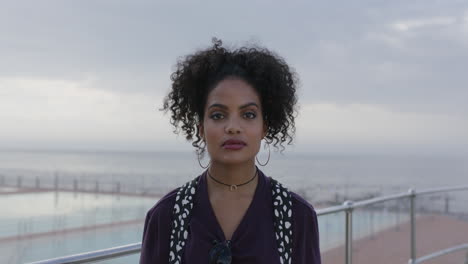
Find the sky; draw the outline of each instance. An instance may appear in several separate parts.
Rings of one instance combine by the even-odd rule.
[[[227,47],[239,47],[251,43],[264,46],[280,55],[299,74],[300,82],[296,139],[289,150],[301,152],[374,152],[468,153],[468,2],[451,0],[333,1],[134,1],[8,1],[0,0],[0,149],[71,149],[157,151],[173,150],[184,151],[193,149],[182,135],[175,135],[169,123],[169,117],[159,110],[171,84],[169,77],[177,60],[190,53],[210,46],[212,37],[219,37]]]

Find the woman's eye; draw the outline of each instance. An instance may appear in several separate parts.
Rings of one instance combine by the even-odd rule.
[[[214,120],[218,120],[223,118],[224,116],[223,114],[219,113],[214,113],[212,114],[211,114],[210,118]]]
[[[247,112],[243,115],[247,118],[250,119],[254,119],[256,116],[256,114],[252,112]]]

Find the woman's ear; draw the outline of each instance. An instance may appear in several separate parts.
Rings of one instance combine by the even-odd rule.
[[[263,130],[263,135],[262,139],[266,137],[268,132],[268,126],[265,124],[264,123]]]
[[[199,124],[198,127],[199,134],[200,138],[202,138],[204,141],[204,128],[202,124]]]

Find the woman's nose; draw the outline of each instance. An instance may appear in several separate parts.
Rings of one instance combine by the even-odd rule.
[[[241,132],[242,130],[242,129],[238,120],[230,119],[225,129],[226,133],[231,134],[237,134]]]

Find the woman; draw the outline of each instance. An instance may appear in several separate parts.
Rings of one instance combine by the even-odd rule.
[[[263,138],[267,144],[284,149],[283,143],[291,143],[295,128],[294,123],[297,81],[294,73],[282,59],[266,49],[255,47],[246,47],[235,50],[229,50],[223,47],[221,41],[214,39],[212,47],[188,56],[178,62],[176,70],[171,76],[172,90],[165,99],[163,109],[171,112],[171,124],[185,133],[187,140],[192,140],[201,166],[207,168],[199,177],[163,197],[147,214],[144,229],[140,264],[160,263],[243,263],[269,263],[320,264],[320,259],[317,217],[313,207],[295,193],[287,191],[281,184],[263,174],[254,163]],[[209,165],[202,165],[200,160],[207,149],[210,159]]]

